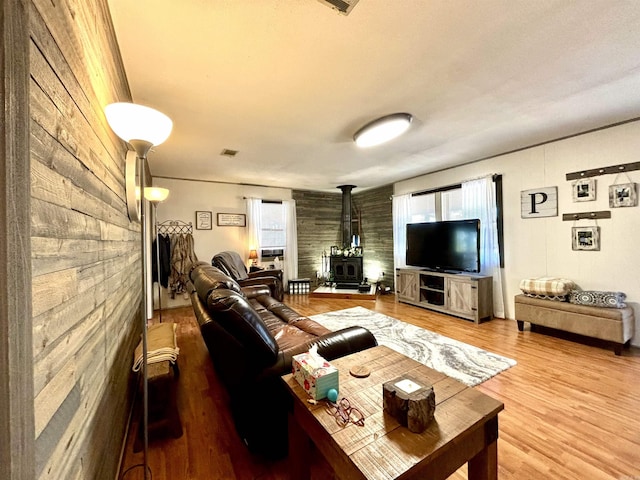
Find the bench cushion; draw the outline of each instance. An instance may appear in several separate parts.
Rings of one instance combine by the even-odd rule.
[[[572,280],[555,277],[540,277],[534,278],[523,279],[520,283],[520,288],[524,293],[532,295],[537,295],[555,297],[560,297],[568,295],[570,291],[576,288],[576,284]]]

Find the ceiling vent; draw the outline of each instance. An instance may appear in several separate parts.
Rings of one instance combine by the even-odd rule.
[[[236,156],[238,154],[238,150],[224,149],[221,151],[221,155],[225,156],[232,157]]]
[[[317,0],[322,3],[336,10],[340,13],[347,16],[358,2],[360,0]]]

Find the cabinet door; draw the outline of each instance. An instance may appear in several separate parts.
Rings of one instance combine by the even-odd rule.
[[[401,300],[416,302],[418,301],[418,272],[398,270],[397,279],[397,291],[398,299]]]
[[[452,312],[469,316],[475,316],[477,311],[477,286],[474,282],[457,280],[449,278],[448,280],[449,288],[449,302],[448,309]]]

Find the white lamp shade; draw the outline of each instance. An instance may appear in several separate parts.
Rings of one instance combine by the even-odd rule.
[[[157,187],[146,187],[144,196],[147,200],[153,203],[158,203],[162,202],[168,198],[169,194],[169,190],[165,188]]]
[[[169,117],[162,113],[156,110],[146,106],[123,102],[108,104],[105,108],[105,115],[110,126],[116,134],[122,139],[128,142],[135,140],[140,140],[151,143],[154,146],[162,143],[167,139],[171,132],[173,123]]]
[[[369,147],[381,144],[391,140],[403,134],[409,127],[412,120],[412,115],[405,113],[397,113],[380,118],[362,127],[354,136],[354,140],[357,146],[362,148]]]

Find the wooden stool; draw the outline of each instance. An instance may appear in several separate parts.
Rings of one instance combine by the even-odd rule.
[[[149,440],[153,437],[158,438],[165,436],[170,436],[177,439],[182,436],[183,431],[177,405],[177,380],[179,376],[178,364],[167,361],[148,364],[148,424]],[[142,450],[144,442],[144,423],[140,415],[138,434],[134,443],[134,453]]]

